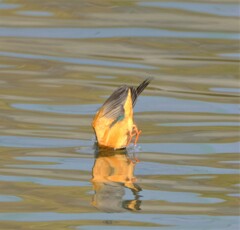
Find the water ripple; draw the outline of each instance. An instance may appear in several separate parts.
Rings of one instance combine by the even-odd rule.
[[[240,88],[224,88],[212,87],[214,88],[210,88],[210,90],[217,92],[232,93],[240,93]]]
[[[142,151],[147,152],[156,152],[156,153],[160,152],[176,154],[206,154],[227,153],[238,153],[239,151],[240,142],[232,142],[230,143],[141,143]]]
[[[239,6],[238,4],[228,3],[205,3],[197,2],[193,3],[189,2],[140,2],[139,5],[141,6],[154,7],[158,7],[168,9],[179,9],[193,12],[204,13],[215,15],[230,17],[239,17],[240,15],[239,10]]]
[[[13,4],[1,3],[0,1],[0,9],[3,10],[9,10],[18,8],[22,5],[18,4]]]
[[[89,182],[79,181],[78,180],[74,181],[74,180],[72,181],[68,179],[69,180],[61,180],[45,178],[36,177],[22,176],[14,176],[0,175],[0,181],[15,182],[29,182],[42,185],[49,186],[89,186],[90,184]]]
[[[215,39],[219,39],[238,40],[240,37],[240,33],[232,33],[210,32],[198,32],[182,31],[164,30],[160,29],[140,28],[86,28],[16,28],[5,28],[1,27],[0,30],[0,37],[8,37],[41,38],[55,38],[76,39],[99,38],[110,38],[119,37],[123,38],[128,37],[145,37],[152,38],[150,37],[177,38],[182,38]]]
[[[5,147],[9,147],[28,148],[57,148],[66,147],[83,146],[87,146],[92,145],[92,141],[88,140],[74,140],[70,139],[50,138],[31,137],[23,136],[0,136],[0,146]]]
[[[148,162],[144,162],[139,164],[135,171],[137,175],[183,175],[206,174],[237,174],[240,172],[236,169],[220,168],[209,167],[203,166],[176,165],[172,164],[165,164],[152,162]],[[49,157],[17,157],[16,160],[24,160],[45,163],[43,162],[52,163],[56,164],[30,164],[8,165],[8,167],[22,168],[37,169],[51,169],[72,170],[87,171],[91,171],[94,161],[93,159],[73,158]]]
[[[136,112],[180,112],[203,113],[230,114],[239,114],[239,104],[231,104],[208,102],[192,100],[175,98],[165,97],[141,96],[138,101],[134,110]],[[77,105],[55,105],[33,104],[24,104],[16,103],[11,105],[14,108],[33,111],[50,112],[54,113],[67,114],[82,114],[80,115],[89,114],[95,114],[97,110],[101,105],[99,104]]]
[[[5,52],[0,52],[0,56],[10,57],[19,58],[33,59],[42,60],[58,61],[60,62],[76,64],[87,65],[105,66],[112,67],[130,68],[143,69],[154,69],[154,67],[146,65],[132,63],[124,62],[110,61],[104,60],[84,59],[78,58],[60,57],[44,55],[28,54],[21,53]]]
[[[22,200],[22,199],[16,196],[6,195],[0,195],[0,202],[18,202]]]
[[[141,196],[141,200],[163,200],[168,202],[177,203],[192,203],[207,204],[224,202],[225,200],[217,198],[207,197],[201,197],[201,194],[188,192],[178,192],[166,191],[148,190],[144,189],[140,194]],[[126,190],[126,199],[131,199],[132,193],[128,190]]]
[[[54,16],[53,15],[53,13],[46,11],[18,11],[17,14],[27,16],[42,17]]]
[[[234,230],[238,229],[239,224],[239,220],[238,216],[221,216],[199,215],[183,215],[153,214],[129,213],[68,213],[46,212],[34,212],[28,213],[24,212],[20,213],[0,213],[0,220],[5,221],[32,222],[44,222],[55,221],[78,220],[100,220],[100,221],[104,220],[127,221],[133,222],[133,221],[145,223],[153,223],[163,225],[171,225],[166,227],[161,226],[161,229],[169,230],[190,229],[200,230],[205,229],[210,229],[207,227],[211,226],[211,229],[215,229],[224,230],[222,229]],[[88,225],[88,229],[92,229]],[[97,226],[93,226],[95,230]],[[87,225],[83,227],[86,229]],[[104,229],[107,227],[103,225]],[[127,228],[131,228],[129,225]]]
[[[235,126],[240,126],[240,123],[236,122],[190,122],[186,123],[168,123],[158,124],[156,125],[161,126],[178,127],[200,127],[198,126],[203,127],[203,126],[207,127],[211,127],[215,126],[218,127],[227,126],[231,127],[229,126],[237,127]]]

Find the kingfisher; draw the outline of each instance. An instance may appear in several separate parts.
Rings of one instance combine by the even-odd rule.
[[[141,131],[134,122],[133,115],[133,109],[136,103],[137,98],[142,92],[149,84],[152,78],[147,78],[137,87],[130,86],[124,85],[116,89],[99,109],[96,114],[93,120],[92,124],[95,134],[97,140],[98,146],[103,147],[114,149],[121,149],[126,148],[133,140],[136,146]]]

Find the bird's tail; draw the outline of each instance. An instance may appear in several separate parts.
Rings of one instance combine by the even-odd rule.
[[[153,78],[148,78],[144,80],[136,89],[137,96],[139,96],[143,90],[147,87],[152,79]]]
[[[131,87],[132,100],[133,106],[135,105],[137,98],[142,92],[149,84],[153,78],[151,77],[146,79],[136,88],[135,87]]]

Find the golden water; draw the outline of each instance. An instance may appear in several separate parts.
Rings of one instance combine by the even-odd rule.
[[[47,1],[27,0],[6,0],[0,2],[0,195],[0,229],[82,229],[86,230],[99,229],[171,229],[236,229],[240,226],[238,218],[239,212],[239,116],[239,17],[237,1],[222,0],[208,1],[117,1],[104,0],[80,1],[51,0]],[[135,110],[135,120],[142,133],[137,148],[128,150],[130,155],[136,153],[141,161],[134,166],[123,153],[94,159],[96,155],[93,145],[93,131],[91,127],[91,121],[97,109],[116,88],[122,84],[137,85],[149,75],[155,78],[138,100]],[[92,178],[92,168],[94,176],[101,168],[104,174],[93,182]]]

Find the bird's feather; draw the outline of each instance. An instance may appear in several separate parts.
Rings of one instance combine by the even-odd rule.
[[[110,118],[115,120],[119,118],[117,117],[124,115],[124,106],[128,93],[128,86],[122,86],[115,91],[113,93],[106,101],[102,106],[103,110],[102,116],[105,116],[106,118]]]
[[[125,85],[120,87],[116,90],[113,93],[106,101],[103,105],[102,107],[104,110],[102,116],[116,120],[124,115],[124,104],[127,98],[129,88],[131,91],[132,102],[133,108],[136,103],[137,98],[141,93],[147,86],[150,83],[151,79],[152,78],[149,78],[145,80],[137,87],[130,87]]]
[[[130,87],[131,91],[132,101],[133,107],[135,106],[137,98],[141,93],[148,85],[152,79],[153,78],[148,78],[142,82],[138,87]]]

